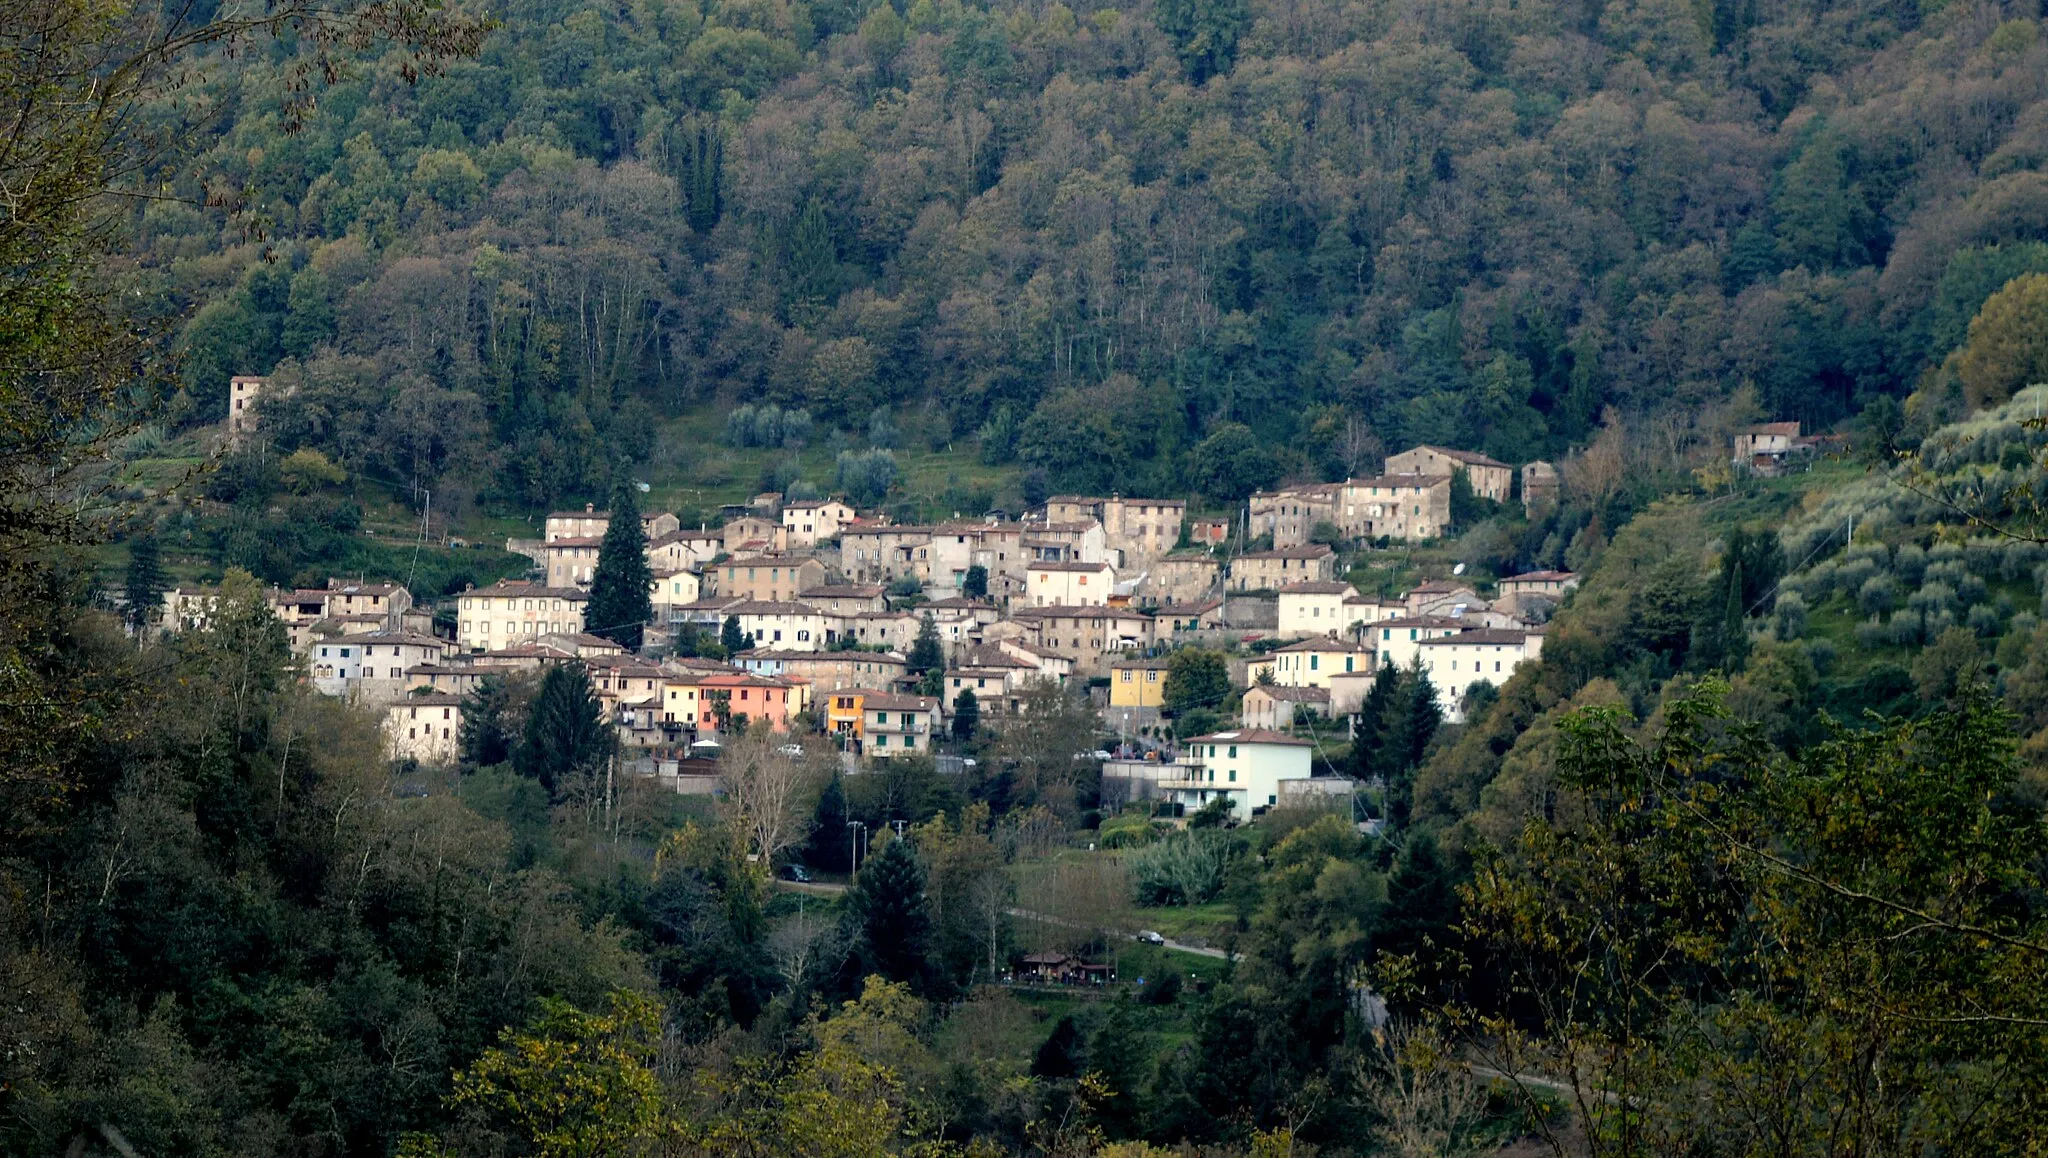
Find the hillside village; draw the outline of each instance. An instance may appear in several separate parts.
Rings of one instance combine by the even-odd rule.
[[[466,706],[484,682],[574,663],[585,671],[631,769],[688,792],[713,790],[721,738],[759,724],[802,743],[836,745],[849,772],[875,761],[930,755],[947,772],[969,762],[962,740],[1027,713],[1030,690],[1050,684],[1089,701],[1100,720],[1099,746],[1075,756],[1103,763],[1106,794],[1181,816],[1225,797],[1235,817],[1249,817],[1306,792],[1324,800],[1353,795],[1319,738],[1349,743],[1374,680],[1388,668],[1427,678],[1443,720],[1462,721],[1469,703],[1541,653],[1547,619],[1579,582],[1570,571],[1541,571],[1484,581],[1455,574],[1415,583],[1392,597],[1364,593],[1343,575],[1368,557],[1454,536],[1453,493],[1533,511],[1558,500],[1560,472],[1545,461],[1516,466],[1454,447],[1420,446],[1388,457],[1378,475],[1255,492],[1233,517],[1191,517],[1185,499],[1059,494],[1020,514],[907,525],[838,498],[794,500],[766,492],[695,528],[662,511],[639,516],[652,612],[634,649],[613,640],[623,625],[590,622],[588,608],[611,515],[590,505],[547,515],[541,537],[505,543],[532,562],[529,575],[423,602],[399,584],[330,580],[325,587],[267,593],[314,688],[381,713],[390,757],[431,767],[456,761]],[[1193,647],[1227,657],[1230,689],[1193,713],[1172,711],[1172,655]],[[183,587],[166,593],[163,624],[181,630],[204,624],[212,590]],[[262,381],[236,381],[236,408],[257,396]],[[1191,720],[1216,724],[1208,735],[1189,734]]]

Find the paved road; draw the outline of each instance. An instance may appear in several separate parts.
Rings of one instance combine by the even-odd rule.
[[[801,883],[778,879],[776,885],[784,890],[816,896],[836,896],[844,893],[849,886],[825,882]],[[1231,955],[1220,949],[1206,946],[1199,946],[1167,939],[1161,943],[1160,947],[1195,955],[1221,960],[1231,959]],[[1074,927],[1075,923],[1049,915],[1021,909],[1006,909],[1007,916],[1065,926]],[[1125,934],[1126,938],[1133,941],[1140,940],[1135,934]]]
[[[1231,955],[1222,950],[1204,946],[1196,946],[1168,939],[1160,942],[1160,947],[1187,953],[1222,960],[1230,959]],[[1078,927],[1076,923],[1048,915],[1026,910],[1013,908],[1005,910],[1007,914],[1014,917],[1069,927]],[[1125,934],[1126,939],[1138,941],[1139,937],[1135,934]]]

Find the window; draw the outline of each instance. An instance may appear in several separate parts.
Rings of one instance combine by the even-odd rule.
[[[888,737],[885,735],[877,735],[874,739],[875,747],[879,748],[883,748],[887,747]]]
[[[888,724],[888,714],[885,712],[877,712],[876,717],[876,724],[879,726]]]
[[[1232,783],[1236,782],[1236,774],[1235,770],[1228,771],[1228,782]]]
[[[1236,745],[1231,745],[1228,749],[1228,754],[1230,758],[1235,759],[1238,754]]]

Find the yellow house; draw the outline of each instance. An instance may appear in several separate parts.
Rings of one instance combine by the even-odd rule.
[[[867,697],[884,694],[867,689],[851,688],[836,691],[823,696],[825,707],[825,729],[828,735],[853,738],[857,742],[865,736],[864,707]]]
[[[1166,681],[1168,665],[1164,660],[1114,662],[1110,666],[1109,704],[1113,708],[1160,708],[1163,704],[1163,689]]]

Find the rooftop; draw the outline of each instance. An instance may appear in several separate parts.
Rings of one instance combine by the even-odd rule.
[[[1282,595],[1338,595],[1350,593],[1356,594],[1350,584],[1338,581],[1304,581],[1289,584],[1279,588],[1278,593]]]
[[[1316,560],[1333,557],[1334,552],[1327,544],[1310,544],[1301,546],[1247,553],[1239,556],[1240,560]]]
[[[1429,445],[1424,445],[1417,448],[1430,450],[1472,466],[1507,468],[1507,464],[1499,462],[1482,453]]]
[[[1239,729],[1195,737],[1189,744],[1213,743],[1264,744],[1297,747],[1313,747],[1312,741],[1295,737],[1284,733],[1265,729]]]

